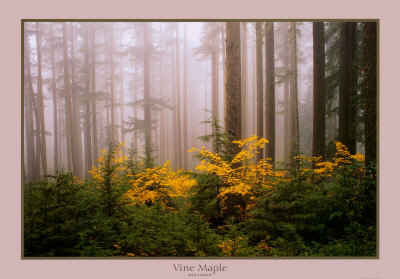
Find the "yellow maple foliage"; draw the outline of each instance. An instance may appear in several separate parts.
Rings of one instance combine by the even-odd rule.
[[[133,186],[125,193],[124,198],[132,205],[140,204],[139,205],[158,202],[165,205],[170,197],[187,197],[189,193],[190,188],[196,184],[196,180],[181,171],[174,172],[170,166],[170,162],[168,160],[165,164],[152,168],[145,169],[134,178],[128,182]]]

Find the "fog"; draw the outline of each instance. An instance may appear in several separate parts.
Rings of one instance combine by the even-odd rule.
[[[125,142],[124,153],[131,148],[137,149],[139,157],[145,157],[145,133],[150,128],[152,152],[156,165],[170,160],[174,169],[184,168],[193,169],[198,161],[183,149],[205,146],[211,150],[211,143],[203,143],[198,137],[212,133],[211,126],[201,123],[211,118],[213,97],[212,52],[216,51],[218,66],[218,112],[216,116],[224,128],[224,44],[225,36],[225,22],[72,22],[25,22],[25,76],[24,80],[25,124],[25,172],[30,178],[28,167],[28,142],[34,140],[33,146],[37,146],[35,107],[27,95],[32,94],[32,100],[39,100],[37,37],[40,36],[41,67],[47,168],[47,173],[54,173],[56,163],[58,169],[72,169],[72,155],[68,153],[68,138],[71,134],[66,127],[66,116],[70,122],[76,121],[76,147],[80,177],[84,177],[91,165],[95,165],[94,134],[97,141],[97,154],[108,147],[109,142],[117,143]],[[300,140],[301,152],[311,154],[312,112],[312,45],[312,22],[298,22],[297,27],[298,98],[299,102]],[[275,42],[275,101],[276,115],[275,122],[276,162],[284,162],[284,86],[280,79],[286,70],[282,62],[288,38],[289,22],[274,22]],[[256,51],[255,22],[242,23],[245,28],[245,51],[241,55],[246,57],[242,75],[245,79],[245,120],[242,126],[246,137],[256,134]],[[151,128],[146,127],[145,116],[145,58],[147,52],[149,61],[149,87]],[[71,83],[71,117],[66,111],[66,79]],[[65,79],[65,50],[67,50],[69,78]],[[148,28],[148,44],[144,39],[144,28]],[[27,125],[32,125],[33,137],[27,133]],[[96,119],[96,132],[92,131]],[[184,155],[188,161],[184,166]],[[55,139],[55,126],[58,131]],[[26,106],[33,106],[32,111]],[[54,93],[53,82],[56,88]],[[28,65],[30,73],[28,78]]]

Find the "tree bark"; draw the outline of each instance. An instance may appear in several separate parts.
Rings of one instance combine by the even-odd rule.
[[[339,67],[339,141],[348,147],[350,152],[354,154],[356,150],[356,142],[355,125],[356,109],[357,109],[355,101],[356,93],[356,80],[357,76],[354,69],[356,44],[355,39],[356,23],[350,22],[344,22],[340,24],[339,31],[340,42]]]
[[[365,105],[364,117],[365,125],[365,162],[367,166],[372,163],[376,163],[377,141],[377,117],[376,110],[377,88],[376,78],[377,72],[376,64],[377,56],[377,36],[376,32],[377,27],[375,22],[365,22],[363,25],[363,47],[364,69],[364,77],[363,88],[365,100]]]
[[[325,50],[324,27],[324,22],[313,22],[313,133],[312,156],[325,158]]]
[[[263,54],[262,47],[263,42],[262,33],[262,22],[257,22],[255,26],[256,32],[256,63],[257,97],[257,136],[261,138],[264,136],[264,109],[263,86],[263,65],[262,61],[263,57],[262,52]],[[258,161],[264,158],[264,150],[257,155],[257,161]]]
[[[247,26],[246,22],[241,22],[241,40],[240,38],[241,46],[241,110],[242,118],[241,122],[242,128],[242,133],[241,138],[248,138],[248,116],[247,114],[248,110],[247,97],[247,66]]]
[[[240,22],[226,22],[226,79],[225,88],[226,92],[225,99],[225,122],[226,132],[231,135],[233,140],[239,140],[242,134],[241,125],[241,61],[240,30]],[[240,149],[237,145],[233,145],[228,151],[232,156],[238,153]]]
[[[269,142],[266,146],[266,158],[270,158],[273,165],[275,164],[275,74],[274,51],[274,26],[273,22],[265,22],[265,38],[266,72],[266,105],[265,126],[265,130],[266,138]]]

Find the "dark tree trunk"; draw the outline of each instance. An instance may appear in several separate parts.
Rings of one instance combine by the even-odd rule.
[[[265,130],[266,138],[269,142],[266,146],[266,158],[270,158],[272,164],[275,164],[275,74],[274,51],[274,26],[273,22],[265,22],[265,38],[266,72],[266,105],[265,126]]]
[[[349,150],[352,154],[356,154],[357,136],[357,120],[356,122],[357,114],[357,81],[358,75],[356,65],[356,57],[357,39],[356,34],[357,22],[350,22],[349,25],[349,48],[348,46],[350,64],[349,83],[350,92],[349,125],[349,145],[348,143]]]
[[[377,24],[374,22],[365,22],[363,25],[363,46],[364,68],[364,78],[363,87],[365,102],[364,121],[365,119],[365,161],[367,166],[372,163],[376,162],[377,142],[377,117],[376,110],[377,88],[376,78],[377,72],[376,64],[377,54],[377,39],[376,34]]]
[[[241,37],[240,41],[241,45],[241,113],[241,117],[242,133],[241,138],[248,138],[248,118],[247,111],[248,113],[247,94],[247,26],[246,22],[241,22]]]
[[[355,134],[356,127],[355,120],[357,107],[355,102],[356,92],[356,80],[357,76],[355,72],[355,52],[356,44],[355,39],[356,23],[350,22],[344,22],[340,24],[339,35],[340,39],[339,70],[339,136],[338,134],[339,141],[348,147],[350,152],[354,154],[356,151],[356,132]]]
[[[324,27],[324,22],[314,22],[313,25],[313,132],[312,157],[318,157],[322,156],[323,160],[325,156],[325,50]]]
[[[262,22],[257,22],[255,27],[256,31],[256,63],[257,97],[257,136],[261,138],[264,136],[264,121],[263,123],[264,117],[264,109],[263,86],[263,73],[262,52],[263,54],[262,47],[263,40],[262,35]],[[260,152],[257,156],[257,161],[261,160],[264,156],[263,152]]]
[[[241,69],[240,26],[240,22],[226,22],[226,79],[225,88],[226,92],[225,99],[225,120],[226,132],[230,134],[233,140],[239,140],[242,134],[241,127]],[[233,145],[229,151],[231,155],[237,154],[240,150],[237,145]]]

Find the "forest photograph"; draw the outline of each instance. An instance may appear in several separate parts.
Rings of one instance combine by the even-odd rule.
[[[118,259],[151,257],[172,258],[200,257],[205,258],[378,258],[378,119],[378,20],[324,20],[189,20],[185,21],[169,20],[21,20],[22,150],[22,258],[114,258]]]

